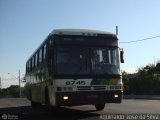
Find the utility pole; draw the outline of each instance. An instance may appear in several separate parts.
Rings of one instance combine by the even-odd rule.
[[[19,71],[19,97],[21,97],[21,86],[20,73],[20,69]]]
[[[19,97],[21,97],[21,84],[20,73],[20,69],[18,72],[19,74],[18,79],[19,83]],[[16,78],[17,78],[17,77],[16,77],[10,73],[7,74],[9,74]]]
[[[116,26],[116,35],[118,35],[118,26]]]

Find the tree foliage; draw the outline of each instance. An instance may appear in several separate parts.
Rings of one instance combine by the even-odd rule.
[[[19,92],[20,90],[19,85],[11,85],[10,87],[1,89],[0,92],[0,98],[5,97],[11,97],[15,98],[19,97]],[[25,86],[23,87],[21,87],[21,97],[25,97]]]
[[[160,73],[160,63],[157,63],[156,68],[156,72],[159,73]]]
[[[123,81],[124,87],[124,94],[137,94],[141,95],[139,94],[148,95],[155,95],[160,94],[160,77],[157,73],[156,75],[156,66],[152,64],[150,64],[144,67],[139,68],[137,73],[131,74],[126,73],[128,72],[123,71],[122,74]]]

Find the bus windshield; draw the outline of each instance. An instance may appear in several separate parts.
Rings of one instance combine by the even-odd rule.
[[[94,74],[92,75],[107,74],[119,74],[119,63],[118,48],[113,48],[95,47],[85,47],[70,46],[66,47],[57,47],[56,50],[56,58],[57,74],[60,75],[89,75]]]

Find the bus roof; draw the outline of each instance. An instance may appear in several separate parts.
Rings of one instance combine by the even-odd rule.
[[[54,34],[59,35],[77,35],[92,36],[98,36],[100,34],[107,35],[111,35],[116,36],[116,34],[108,32],[98,30],[84,29],[57,29],[53,30],[50,34],[51,35],[56,35]]]
[[[112,37],[118,39],[116,34],[109,32],[102,31],[98,30],[88,29],[54,29],[45,39],[41,44],[29,58],[27,61],[32,57],[35,53],[46,41],[46,39],[47,41],[49,37],[55,35],[73,35],[88,36],[98,36],[102,35],[103,37],[103,35]]]

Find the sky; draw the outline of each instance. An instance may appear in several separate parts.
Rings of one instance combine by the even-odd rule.
[[[144,39],[147,38],[160,35],[160,13],[159,15],[160,7],[160,0],[0,0],[0,74],[2,85],[2,87],[7,87],[13,84],[18,84],[18,78],[17,80],[19,69],[21,72],[21,76],[24,76],[25,72],[25,67],[26,61],[29,57],[42,42],[46,37],[53,29],[68,28],[74,28],[95,29],[115,33],[116,24],[119,28],[119,42],[125,42]],[[134,72],[140,67],[142,67],[148,64],[155,64],[160,58],[160,37],[157,38],[139,42],[129,43],[120,43],[119,46],[124,49],[125,55],[125,63],[121,65],[121,69],[127,72]]]

